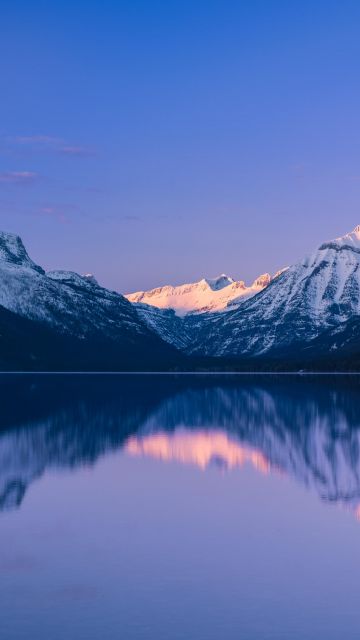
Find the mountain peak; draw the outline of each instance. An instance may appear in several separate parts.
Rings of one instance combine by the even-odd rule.
[[[347,246],[359,249],[360,247],[360,225],[357,225],[354,229],[354,230],[346,234],[345,235],[335,239],[335,242],[339,245],[343,246]]]
[[[264,288],[268,286],[270,284],[271,280],[271,275],[268,273],[264,273],[254,280],[252,287],[259,287]]]
[[[82,275],[83,278],[89,282],[90,282],[93,284],[98,285],[98,282],[94,275],[90,273],[86,273]]]
[[[204,278],[205,281],[208,285],[213,291],[217,291],[222,289],[227,286],[228,286],[234,282],[234,280],[230,277],[225,274],[221,274],[215,278]]]
[[[28,267],[40,273],[44,273],[43,269],[32,261],[29,256],[20,237],[16,234],[0,231],[0,262],[5,262],[12,265]]]

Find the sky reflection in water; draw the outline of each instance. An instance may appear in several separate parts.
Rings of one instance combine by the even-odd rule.
[[[1,378],[0,457],[0,633],[6,640],[82,638],[168,639],[273,638],[359,638],[360,624],[357,589],[360,566],[360,525],[357,519],[360,501],[360,380],[356,377],[191,377],[184,376],[16,377]]]

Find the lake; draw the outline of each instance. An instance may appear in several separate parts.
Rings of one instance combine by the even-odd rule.
[[[360,376],[188,375],[4,375],[0,377],[0,637],[6,640],[243,640],[319,640],[358,639],[360,634],[359,578],[360,572]]]

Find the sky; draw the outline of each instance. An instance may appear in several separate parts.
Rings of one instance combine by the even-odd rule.
[[[20,234],[32,258],[46,269],[65,269],[94,274],[101,284],[125,293],[170,283],[177,284],[224,273],[249,283],[262,272],[273,272],[303,257],[324,241],[347,232],[360,223],[360,3],[356,0],[242,0],[230,1],[89,0],[41,2],[36,0],[0,0],[0,229]]]

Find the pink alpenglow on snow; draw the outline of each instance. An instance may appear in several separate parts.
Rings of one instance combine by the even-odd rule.
[[[126,294],[125,298],[134,303],[142,303],[162,309],[173,309],[179,317],[191,313],[198,313],[229,310],[266,288],[273,278],[267,273],[260,276],[248,287],[242,279],[237,281],[224,274],[212,279],[204,278],[197,282],[175,286],[167,285],[150,290]]]

